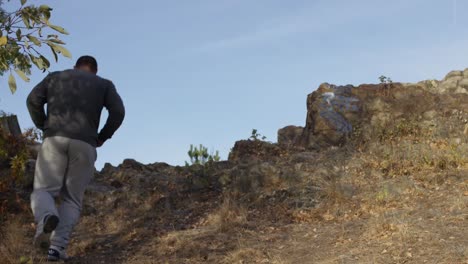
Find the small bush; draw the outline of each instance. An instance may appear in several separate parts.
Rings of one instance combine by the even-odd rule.
[[[250,138],[249,136],[249,140],[258,141],[260,140],[265,141],[267,139],[266,136],[263,135],[257,132],[259,131],[256,129],[252,129],[252,132]]]
[[[383,75],[379,77],[380,83],[384,87],[383,91],[383,95],[385,96],[389,96],[390,94],[390,89],[393,88],[393,82],[391,78]]]
[[[393,82],[391,78],[389,77],[387,77],[383,75],[382,74],[379,78],[381,84],[392,84]]]
[[[20,136],[15,137],[4,132],[0,130],[0,168],[10,168],[10,173],[14,180],[21,180],[24,175],[27,160],[33,155],[28,147],[28,145],[36,143],[36,141],[41,139],[42,135],[40,131],[32,128],[27,130]]]
[[[188,153],[188,155],[190,159],[190,163],[186,161],[186,166],[195,165],[204,165],[208,163],[216,162],[220,160],[219,151],[214,152],[216,153],[209,154],[208,149],[201,144],[200,143],[199,147],[195,147],[191,144]]]
[[[27,145],[36,143],[36,140],[40,138],[40,133],[34,129],[30,129],[21,135],[15,137],[0,130],[0,221],[3,221],[7,214],[27,210],[27,204],[24,198],[26,194],[22,193],[25,189],[27,181],[25,176],[27,161],[33,156]]]

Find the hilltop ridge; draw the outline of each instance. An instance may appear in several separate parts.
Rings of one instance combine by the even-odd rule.
[[[442,81],[430,80],[413,83],[386,82],[371,84],[338,86],[326,83],[307,96],[305,126],[289,126],[279,130],[277,144],[256,139],[242,140],[235,143],[228,160],[204,165],[172,166],[165,163],[142,164],[130,159],[115,167],[107,163],[96,176],[86,193],[82,219],[75,232],[69,253],[75,257],[72,263],[468,263],[468,111],[468,70],[452,71]],[[19,259],[9,248],[31,236],[34,230],[28,227],[32,220],[27,211],[12,216],[2,229],[0,252],[11,259]],[[26,247],[20,254],[30,256],[32,251]]]

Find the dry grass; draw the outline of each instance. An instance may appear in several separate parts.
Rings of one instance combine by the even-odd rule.
[[[27,224],[18,220],[12,220],[5,223],[5,224],[0,232],[0,249],[1,263],[9,264],[28,263],[33,263],[34,255],[32,249],[32,238],[27,232],[30,228]],[[43,263],[43,260],[35,259],[34,263]]]
[[[226,232],[231,231],[244,226],[247,224],[247,216],[248,212],[246,208],[238,202],[236,202],[233,198],[227,197],[215,212],[211,213],[207,218],[205,224],[213,228],[219,232]]]
[[[284,263],[279,258],[271,259],[263,252],[259,250],[254,248],[250,248],[244,245],[239,245],[238,249],[232,252],[228,253],[226,257],[220,263],[229,264],[235,264],[258,263],[265,263],[280,264]]]
[[[158,195],[137,197],[122,194],[118,203],[111,202],[107,205],[94,203],[95,209],[105,211],[110,204],[114,208],[104,214],[84,215],[70,252],[80,257],[76,264],[89,259],[107,262],[110,255],[119,255],[117,263],[137,264],[156,263],[357,263],[468,263],[468,231],[466,226],[468,203],[467,157],[468,145],[466,141],[453,142],[449,139],[438,139],[434,136],[416,140],[414,133],[420,133],[418,129],[401,127],[388,139],[368,144],[363,151],[336,148],[316,155],[313,162],[298,165],[264,163],[254,169],[247,166],[240,179],[248,193],[229,189],[219,196],[207,196],[206,200],[192,200],[162,199]],[[5,263],[15,263],[25,253],[17,254],[26,241],[21,224],[10,223],[7,229],[11,235],[0,241],[0,253],[5,256]],[[177,226],[178,217],[193,218]],[[316,200],[309,203],[296,203],[296,200],[307,201]]]

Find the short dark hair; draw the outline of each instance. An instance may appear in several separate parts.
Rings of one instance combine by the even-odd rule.
[[[85,66],[89,66],[91,70],[98,72],[97,71],[98,67],[97,62],[95,58],[91,56],[85,55],[86,56],[81,56],[77,61],[75,67],[80,68],[78,67]]]

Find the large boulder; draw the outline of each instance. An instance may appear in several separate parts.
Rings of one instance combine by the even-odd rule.
[[[278,130],[278,144],[281,146],[286,147],[290,147],[295,145],[299,142],[304,130],[304,128],[299,126],[288,126]]]
[[[21,134],[21,129],[19,125],[18,120],[16,115],[2,115],[4,116],[0,116],[0,131],[2,131],[8,135],[16,136],[20,136]]]
[[[421,82],[419,83],[423,85],[423,87],[435,93],[444,94],[450,93],[453,94],[468,94],[468,68],[463,71],[452,71],[447,74],[443,80],[437,83],[437,85],[427,86],[427,83]]]
[[[338,145],[344,142],[347,137],[350,136],[353,130],[353,126],[350,120],[358,116],[361,109],[361,105],[360,101],[352,92],[354,87],[350,85],[344,86],[337,86],[326,83],[320,85],[318,90],[308,95],[307,102],[307,110],[306,124],[301,139],[301,144],[308,148],[319,147],[326,145]]]
[[[420,127],[433,125],[436,120],[452,114],[446,113],[449,104],[455,111],[465,111],[468,107],[468,69],[461,71],[451,71],[442,81],[428,80],[415,83],[389,83],[338,86],[326,83],[321,84],[317,90],[308,95],[306,123],[301,136],[296,139],[295,134],[300,128],[286,127],[278,132],[278,142],[286,145],[296,141],[298,146],[308,149],[320,149],[324,147],[342,145],[355,135],[376,136],[381,130],[388,130],[388,126],[397,126],[403,123]],[[409,128],[400,126],[399,130],[403,130]],[[464,132],[464,122],[461,131]]]

